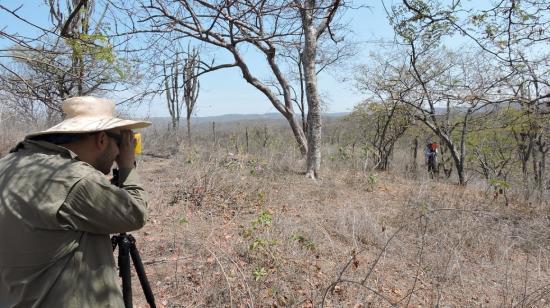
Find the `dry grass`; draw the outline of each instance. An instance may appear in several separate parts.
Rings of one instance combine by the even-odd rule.
[[[475,187],[463,188],[441,181],[411,180],[389,173],[360,172],[334,161],[325,163],[325,177],[316,183],[302,176],[303,162],[295,155],[273,151],[256,154],[228,154],[228,149],[198,148],[192,150],[185,149],[167,159],[144,156],[140,167],[150,198],[150,217],[147,226],[136,235],[159,306],[171,307],[266,306],[386,307],[391,306],[502,306],[545,307],[550,301],[549,247],[550,241],[550,213],[547,205],[527,205],[513,202],[507,207],[499,200],[493,200]],[[139,285],[134,283],[135,300],[144,305]]]
[[[275,136],[250,143],[250,154],[237,141],[236,135],[220,133],[215,143],[207,136],[196,136],[203,144],[190,149],[183,140],[172,142],[174,134],[151,130],[145,132],[145,154],[138,166],[150,198],[150,212],[147,226],[134,233],[159,307],[386,307],[427,306],[450,307],[546,307],[550,305],[550,208],[548,203],[523,202],[519,195],[510,195],[508,207],[502,197],[495,200],[487,194],[485,186],[471,185],[464,189],[447,180],[431,180],[424,174],[405,174],[407,153],[396,152],[394,169],[386,174],[370,171],[373,162],[360,158],[346,158],[336,145],[325,146],[322,180],[314,182],[303,176],[304,163],[290,140]],[[133,292],[135,307],[147,307],[139,283],[134,276]],[[23,136],[14,134],[2,134],[2,154]]]

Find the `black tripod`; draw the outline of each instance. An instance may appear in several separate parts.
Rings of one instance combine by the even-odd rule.
[[[111,238],[113,252],[118,244],[119,249],[118,262],[119,269],[122,280],[122,288],[124,304],[126,308],[132,308],[132,294],[131,283],[130,260],[130,255],[136,271],[142,288],[147,301],[152,308],[156,308],[152,291],[150,286],[138,251],[135,245],[135,239],[131,234],[122,233]]]

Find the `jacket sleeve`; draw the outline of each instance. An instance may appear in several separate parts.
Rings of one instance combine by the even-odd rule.
[[[106,177],[100,174],[94,174],[84,177],[74,184],[64,202],[57,213],[57,219],[63,228],[99,234],[108,234],[132,231],[141,228],[146,222],[147,194],[138,182],[139,175],[135,169],[130,170],[121,170],[119,187],[111,184]]]

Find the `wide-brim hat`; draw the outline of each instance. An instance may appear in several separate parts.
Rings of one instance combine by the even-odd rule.
[[[150,126],[152,122],[144,121],[138,121],[121,119],[114,116],[115,104],[112,100],[88,96],[68,98],[62,104],[62,109],[66,116],[65,120],[56,125],[45,130],[27,135],[26,138],[50,134],[66,134],[89,133],[108,130],[116,128],[125,129],[137,129]]]

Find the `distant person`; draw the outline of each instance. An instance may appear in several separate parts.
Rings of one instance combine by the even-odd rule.
[[[61,106],[67,118],[60,123],[44,131],[28,135],[6,156],[0,160],[0,307],[124,307],[123,299],[116,272],[112,248],[109,234],[131,231],[142,227],[146,220],[147,198],[146,193],[139,183],[139,177],[134,167],[134,151],[135,141],[131,130],[150,126],[149,122],[125,120],[114,117],[115,104],[110,100],[86,96],[67,99]],[[118,183],[111,183],[107,177],[115,160],[119,170]]]
[[[435,173],[437,173],[437,158],[439,145],[437,143],[433,142],[428,142],[425,148],[425,160],[428,167],[428,172],[433,175]]]

